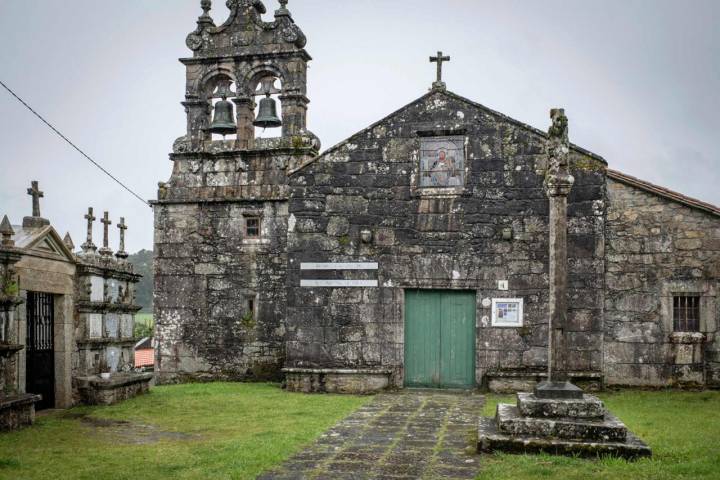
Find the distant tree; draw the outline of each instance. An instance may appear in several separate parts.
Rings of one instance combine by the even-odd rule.
[[[153,251],[143,249],[136,253],[130,255],[128,259],[134,266],[135,272],[143,276],[136,288],[136,296],[138,305],[142,306],[142,312],[149,313],[153,313],[153,285],[154,281],[153,276]]]

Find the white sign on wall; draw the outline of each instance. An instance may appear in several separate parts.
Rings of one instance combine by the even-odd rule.
[[[523,327],[523,299],[517,298],[497,298],[492,300],[492,327]]]

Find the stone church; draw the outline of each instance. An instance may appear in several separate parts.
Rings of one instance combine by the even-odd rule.
[[[229,0],[230,16],[221,26],[213,23],[210,0],[203,0],[197,27],[186,39],[193,56],[181,60],[188,70],[184,105],[188,132],[174,143],[170,181],[160,184],[155,209],[155,301],[158,347],[156,371],[163,383],[193,379],[284,379],[289,390],[363,393],[387,387],[489,388],[495,391],[525,389],[546,377],[551,292],[562,292],[568,314],[559,320],[567,353],[563,368],[574,382],[587,386],[720,386],[719,289],[720,274],[720,208],[610,169],[605,158],[567,142],[567,120],[561,110],[554,110],[551,135],[451,92],[442,81],[443,53],[431,57],[439,72],[429,92],[324,152],[307,125],[306,38],[282,0],[271,21],[260,0]],[[563,189],[548,186],[553,130],[558,127],[569,169]],[[560,286],[549,255],[553,214],[567,243],[566,279]],[[278,128],[277,138],[259,138],[255,129]]]

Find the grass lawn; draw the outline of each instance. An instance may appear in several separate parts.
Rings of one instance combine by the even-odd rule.
[[[622,479],[651,479],[655,480],[672,479],[720,479],[720,392],[633,392],[625,391],[618,393],[609,393],[600,395],[608,408],[622,420],[653,449],[653,458],[631,462],[615,459],[588,460],[544,455],[511,455],[499,454],[483,456],[483,470],[478,480],[513,480],[547,478],[569,480]],[[508,397],[489,396],[483,415],[494,415],[497,402],[514,403],[514,398]]]
[[[63,479],[114,480],[146,478],[151,479],[251,479],[261,472],[277,464],[315,439],[320,433],[371,399],[367,397],[324,395],[306,395],[286,392],[271,384],[214,383],[156,387],[148,394],[111,407],[81,407],[40,417],[34,427],[20,431],[0,435],[0,479]]]

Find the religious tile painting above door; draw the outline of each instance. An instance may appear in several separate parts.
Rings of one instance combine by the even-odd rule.
[[[465,140],[463,136],[448,136],[446,137],[429,137],[421,139],[420,170],[420,187],[463,187],[465,180],[465,150],[464,146]]]

